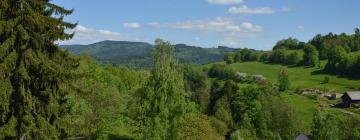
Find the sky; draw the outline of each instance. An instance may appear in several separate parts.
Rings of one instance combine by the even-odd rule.
[[[146,42],[153,43],[156,38],[160,38],[169,41],[174,44],[182,43],[202,47],[208,47],[227,46],[237,48],[251,48],[261,50],[268,50],[272,48],[278,40],[290,37],[296,38],[302,41],[307,41],[317,34],[326,34],[330,32],[337,33],[353,33],[353,29],[360,26],[360,0],[53,0],[52,2],[68,9],[74,9],[74,13],[65,18],[66,21],[77,22],[78,26],[74,29],[75,35],[72,40],[60,42],[60,44],[89,44],[105,40],[132,41]]]

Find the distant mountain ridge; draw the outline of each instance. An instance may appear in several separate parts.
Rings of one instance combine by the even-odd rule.
[[[66,49],[71,52],[75,54],[87,54],[95,58],[102,63],[110,63],[114,65],[124,65],[134,67],[151,67],[151,51],[154,45],[147,43],[141,42],[119,41],[102,41],[97,43],[86,45],[62,45],[61,47]],[[221,46],[217,48],[204,48],[193,46],[189,46],[185,44],[176,44],[175,47],[175,53],[177,57],[181,63],[185,63],[204,64],[222,61],[225,53],[234,52],[241,49],[238,49]]]

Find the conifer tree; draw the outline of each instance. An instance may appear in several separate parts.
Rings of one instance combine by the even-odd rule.
[[[72,29],[77,25],[62,21],[64,17],[70,14],[74,11],[62,8],[49,2],[51,0],[1,0],[0,3],[0,139],[25,139],[29,140],[34,139],[58,139],[61,137],[59,124],[57,120],[68,111],[62,107],[66,101],[64,97],[68,94],[67,87],[63,84],[77,76],[73,72],[78,65],[78,60],[72,57],[66,52],[59,49],[56,41],[69,39],[74,35],[65,33],[64,29]]]

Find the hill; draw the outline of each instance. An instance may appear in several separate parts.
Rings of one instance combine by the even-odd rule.
[[[289,67],[281,65],[275,64],[269,64],[258,62],[244,62],[242,63],[234,63],[229,66],[236,71],[241,72],[252,74],[259,74],[263,75],[269,79],[272,83],[277,83],[278,73],[281,68],[287,67],[291,81],[292,89],[311,88],[316,88],[330,90],[338,92],[342,92],[348,90],[355,90],[359,88],[360,84],[359,80],[333,75],[331,75],[319,72],[321,69],[313,67],[312,68],[304,67],[297,67],[289,66]],[[330,77],[329,83],[324,84],[323,82],[325,77]],[[327,62],[323,61],[322,63],[324,64]]]
[[[96,43],[87,45],[66,45],[60,46],[66,49],[73,53],[78,54],[87,54],[95,58],[102,63],[110,63],[114,65],[124,65],[134,67],[151,67],[151,51],[154,46],[152,44],[141,42],[117,41],[104,41]],[[238,49],[231,48],[220,46],[216,48],[204,48],[182,44],[175,45],[175,50],[176,56],[180,62],[184,63],[205,64],[222,61],[225,53],[237,51]]]

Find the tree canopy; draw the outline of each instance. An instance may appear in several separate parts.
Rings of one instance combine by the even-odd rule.
[[[65,9],[49,2],[49,0],[21,0],[17,1],[9,0],[2,0],[0,4],[0,78],[0,87],[1,91],[0,96],[0,126],[4,126],[0,131],[0,139],[58,139],[61,135],[58,119],[67,114],[68,110],[63,107],[66,101],[65,97],[69,92],[67,85],[65,83],[77,77],[74,71],[78,65],[78,60],[70,55],[66,52],[59,49],[55,41],[70,39],[73,35],[65,32],[65,29],[72,29],[77,25],[63,21],[64,17],[72,13],[74,11]]]

